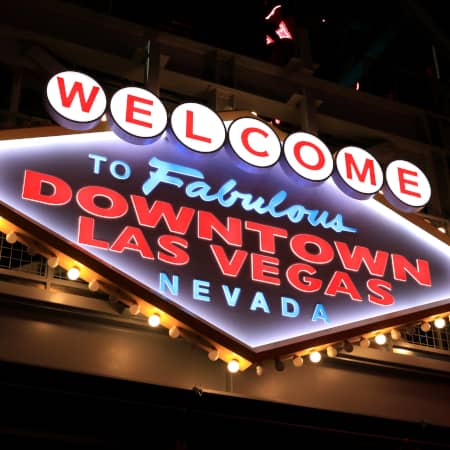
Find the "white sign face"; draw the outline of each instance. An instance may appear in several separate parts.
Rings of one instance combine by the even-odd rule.
[[[134,87],[127,87],[116,92],[111,99],[109,113],[108,117],[111,128],[123,139],[131,143],[143,145],[148,144],[152,142],[163,133],[167,125],[167,112],[161,101],[153,94],[145,89]]]
[[[184,103],[176,107],[172,112],[170,121],[172,130],[175,136],[183,145],[191,150],[203,153],[210,153],[218,150],[224,145],[226,137],[226,131],[224,123],[217,113],[216,113],[209,108],[203,105],[195,103]]]
[[[350,146],[339,150],[335,157],[336,168],[336,172],[339,180],[338,185],[347,193],[358,198],[371,197],[383,187],[383,171],[377,160],[368,152],[360,148]]]
[[[393,205],[405,212],[411,212],[419,210],[427,204],[431,196],[431,186],[426,176],[418,167],[411,163],[403,160],[397,160],[390,163],[386,169],[386,188],[384,194]]]
[[[284,143],[284,154],[289,165],[298,175],[307,180],[319,182],[325,180],[332,174],[334,167],[333,158],[327,146],[319,139],[311,134],[301,132],[297,132],[288,136]]]
[[[46,95],[48,111],[52,118],[60,125],[70,129],[79,130],[86,130],[96,126],[105,112],[107,106],[107,102],[105,94],[102,88],[93,78],[81,73],[69,71],[59,73],[51,78],[47,84]]]
[[[269,167],[275,164],[279,159],[281,155],[281,145],[278,137],[271,127],[259,120],[254,118],[241,118],[232,122],[228,130],[229,141],[232,148],[239,158],[245,162],[255,167]]]

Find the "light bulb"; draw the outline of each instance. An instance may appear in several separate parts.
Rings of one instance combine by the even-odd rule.
[[[59,258],[56,256],[52,256],[47,259],[47,264],[50,268],[55,269],[59,264]]]
[[[380,345],[384,345],[385,344],[387,340],[385,335],[383,334],[379,334],[375,336],[375,340],[376,344]]]
[[[78,267],[74,266],[75,267],[71,267],[67,272],[67,275],[68,279],[74,281],[78,279],[80,275],[80,270]]]
[[[437,318],[434,322],[435,327],[439,329],[441,329],[445,327],[446,326],[446,322],[444,318],[440,317],[441,318]]]
[[[426,322],[423,322],[420,327],[423,332],[429,332],[431,328],[431,327],[430,323]]]
[[[212,349],[214,350],[209,351],[208,356],[209,360],[213,361],[217,361],[219,358],[219,351],[216,349]]]
[[[138,303],[133,303],[135,304],[130,305],[128,309],[130,313],[130,314],[135,316],[140,314],[141,311],[140,306]]]
[[[304,361],[302,357],[300,356],[295,356],[292,361],[292,364],[296,367],[301,367],[303,365]]]
[[[228,363],[227,368],[230,373],[236,373],[238,372],[240,368],[240,364],[239,363],[236,359],[233,359]]]
[[[10,232],[6,235],[6,240],[9,244],[13,244],[18,241],[16,240],[18,239],[17,234],[14,231]]]
[[[321,353],[317,351],[313,351],[309,356],[310,361],[314,363],[319,363],[321,361],[322,357]]]
[[[258,116],[258,115],[256,111],[251,111],[251,114],[254,116]]]
[[[256,374],[258,376],[262,376],[264,372],[264,368],[261,364],[257,364],[255,368]]]
[[[95,292],[99,289],[100,285],[98,281],[95,278],[88,283],[88,289],[93,292]]]
[[[370,345],[370,340],[365,338],[361,339],[361,340],[359,344],[361,348],[368,348]]]
[[[401,333],[400,331],[396,329],[392,329],[390,333],[391,333],[391,336],[393,340],[399,340],[401,337]]]
[[[326,348],[327,354],[327,356],[331,358],[332,358],[336,357],[338,352],[337,351],[335,347],[331,346],[330,346]]]
[[[157,327],[160,325],[161,319],[159,315],[160,314],[155,313],[148,317],[148,324],[152,327]]]
[[[178,327],[176,326],[172,326],[169,330],[169,336],[174,339],[178,338],[180,335],[180,331]]]

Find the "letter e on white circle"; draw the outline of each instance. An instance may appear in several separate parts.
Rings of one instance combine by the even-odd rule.
[[[386,180],[384,192],[385,196],[392,205],[404,212],[411,212],[418,211],[424,207],[429,201],[431,197],[431,187],[427,177],[417,166],[407,161],[401,160],[397,160],[390,163],[386,169]]]
[[[118,136],[126,141],[134,144],[143,145],[151,143],[161,136],[167,125],[168,118],[166,109],[160,99],[150,92],[144,89],[136,87],[127,87],[117,91],[113,96],[110,103],[108,118],[109,123],[112,129]]]

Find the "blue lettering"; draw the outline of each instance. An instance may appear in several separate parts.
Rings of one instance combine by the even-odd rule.
[[[232,292],[230,290],[229,286],[225,285],[222,285],[222,289],[227,303],[229,307],[235,307],[239,298],[241,290],[241,288],[234,288]]]
[[[199,171],[190,167],[163,161],[155,157],[153,157],[149,162],[149,166],[156,168],[158,170],[154,171],[150,170],[149,175],[150,175],[149,179],[144,182],[142,186],[142,190],[145,195],[149,195],[160,183],[164,183],[171,184],[179,188],[183,186],[183,180],[177,177],[168,175],[169,172],[201,179],[205,176]]]
[[[330,323],[330,321],[328,317],[325,309],[323,305],[321,304],[316,304],[316,306],[312,317],[312,321],[317,321],[318,319],[322,320],[326,323]]]
[[[293,205],[285,209],[276,210],[287,198],[287,191],[280,191],[271,197],[269,201],[260,196],[255,199],[251,193],[243,193],[234,189],[238,183],[233,179],[228,179],[215,193],[211,192],[212,188],[206,181],[196,181],[188,183],[185,188],[186,195],[191,198],[199,198],[206,202],[216,201],[222,206],[227,208],[232,207],[239,199],[243,209],[247,211],[254,211],[259,214],[268,214],[275,218],[286,217],[293,223],[298,223],[306,218],[313,227],[320,226],[326,229],[330,228],[339,233],[343,231],[353,233],[357,232],[356,228],[344,226],[342,214],[338,214],[333,218],[329,219],[330,212],[326,211],[310,210],[301,205]],[[158,170],[148,172],[151,176],[142,184],[142,190],[145,195],[149,194],[161,183],[171,184],[179,188],[184,187],[184,181],[180,178],[169,174],[169,173],[187,176],[204,180],[204,174],[200,171],[190,167],[172,163],[153,157],[149,162],[150,166]],[[97,159],[94,168],[97,168]]]
[[[255,293],[254,297],[250,306],[250,310],[254,311],[259,308],[263,310],[266,314],[270,314],[270,310],[266,300],[263,293],[259,291]]]
[[[297,301],[291,298],[287,297],[281,297],[281,312],[282,316],[286,317],[293,318],[298,316],[300,312],[300,306]]]
[[[210,282],[204,280],[194,279],[193,282],[193,299],[208,302],[210,301],[209,291],[210,287]]]
[[[160,273],[159,282],[159,288],[160,292],[166,292],[168,289],[172,295],[177,296],[179,295],[179,276],[177,275],[173,275],[171,280],[169,277],[166,273],[162,272]]]
[[[129,165],[123,161],[118,160],[114,160],[111,164],[109,169],[112,176],[117,179],[121,180],[125,180],[129,178],[131,174],[131,169]],[[121,167],[122,168],[121,173],[117,172],[117,167]]]
[[[88,156],[89,159],[93,159],[94,161],[93,173],[95,174],[99,174],[100,172],[100,170],[101,162],[105,162],[107,161],[107,157],[100,155],[92,153],[91,152]]]

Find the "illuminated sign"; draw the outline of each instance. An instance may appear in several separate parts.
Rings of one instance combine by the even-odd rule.
[[[192,102],[180,105],[169,116],[158,97],[139,88],[124,88],[112,96],[107,114],[113,131],[5,141],[0,143],[1,167],[0,192],[5,216],[30,224],[46,236],[54,236],[71,253],[145,300],[151,298],[154,304],[251,360],[347,338],[385,324],[395,325],[419,313],[445,311],[449,304],[450,254],[447,244],[371,197],[382,188],[388,199],[407,212],[421,208],[432,194],[424,172],[407,161],[394,161],[384,172],[374,157],[362,149],[346,147],[333,156],[319,138],[300,131],[287,137],[282,144],[271,126],[255,118],[240,118],[226,125],[214,111]],[[107,107],[103,91],[96,81],[71,71],[53,76],[47,87],[48,105],[58,123],[78,129],[95,126]]]

